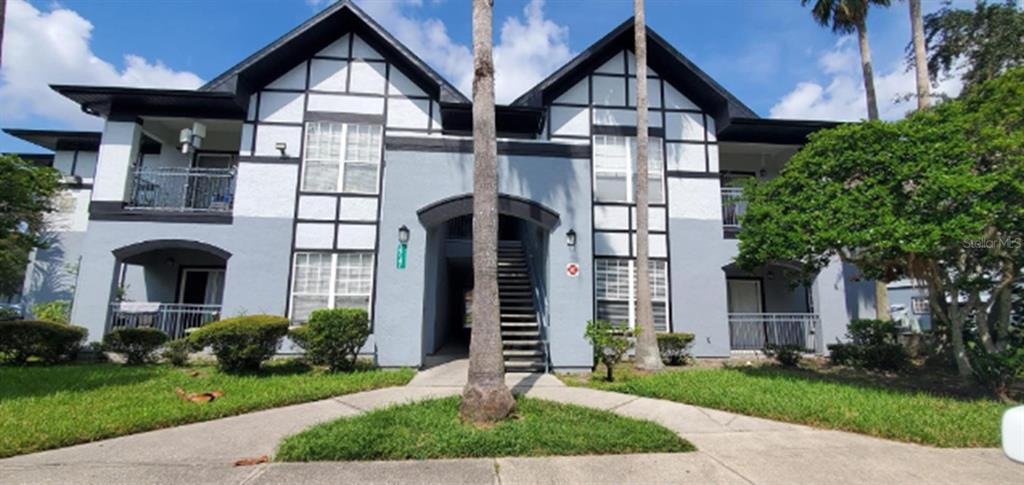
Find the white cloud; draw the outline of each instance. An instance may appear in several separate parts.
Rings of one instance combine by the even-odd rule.
[[[89,46],[94,26],[75,11],[57,6],[46,12],[38,10],[24,0],[12,0],[8,3],[3,45],[3,64],[0,70],[0,110],[4,115],[4,123],[36,116],[48,118],[77,128],[96,128],[99,122],[97,118],[83,114],[75,103],[52,91],[49,84],[117,85],[135,87],[154,87],[192,89],[202,84],[202,80],[192,72],[174,70],[159,61],[151,62],[137,55],[127,54],[124,58],[124,69],[119,69],[109,62],[96,56]]]
[[[568,45],[568,29],[544,17],[544,0],[531,0],[523,9],[522,17],[507,17],[501,24],[498,40],[494,48],[494,58],[496,73],[496,98],[499,103],[507,103],[533,86],[572,57],[572,53]],[[471,95],[472,73],[472,52],[469,46],[456,42],[449,36],[443,23],[438,18],[417,16],[412,10],[423,6],[422,0],[398,0],[394,1],[362,1],[361,7],[415,53],[439,71],[467,96]],[[470,17],[467,3],[466,20]]]
[[[851,37],[843,37],[829,50],[821,54],[818,60],[820,66],[829,79],[826,85],[813,81],[800,82],[770,109],[770,117],[775,118],[840,120],[845,121],[867,118],[867,111],[858,50]],[[876,66],[874,81],[880,117],[889,120],[902,118],[909,111],[916,107],[916,102],[905,98],[915,92],[915,75],[912,70],[908,71],[901,60],[880,69]],[[932,87],[932,94],[957,95],[963,87],[958,74]]]

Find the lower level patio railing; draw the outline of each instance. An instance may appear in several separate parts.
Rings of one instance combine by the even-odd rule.
[[[221,305],[145,302],[118,302],[111,304],[111,329],[147,327],[161,329],[172,339],[182,338],[188,329],[199,327],[220,319]]]
[[[796,346],[807,352],[816,352],[820,350],[821,323],[818,315],[810,313],[729,313],[730,341],[732,350],[763,350],[767,345],[782,346],[789,345]]]

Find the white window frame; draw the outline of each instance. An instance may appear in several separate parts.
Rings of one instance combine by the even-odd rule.
[[[624,262],[627,266],[628,288],[628,301],[624,301],[628,306],[628,327],[632,329],[636,327],[636,320],[637,276],[635,260],[631,258],[599,257],[595,259],[594,269],[596,277],[598,270],[599,262],[615,262],[620,265]],[[651,265],[664,264],[665,286],[665,293],[664,298],[656,298],[652,287],[652,303],[665,303],[665,331],[671,330],[671,319],[669,289],[670,283],[668,279],[668,260],[650,259]],[[598,296],[599,289],[595,288],[595,304],[601,301],[623,303],[623,298],[602,298]],[[596,314],[594,318],[599,318]],[[653,278],[651,280],[653,286]]]
[[[919,315],[925,315],[930,314],[930,302],[928,297],[922,296],[911,296],[911,307],[912,313]]]
[[[617,203],[635,203],[636,151],[636,137],[620,135],[594,135],[592,141],[594,149],[592,166],[593,176],[592,180],[594,197],[594,202]],[[598,139],[602,139],[606,142],[618,139],[623,140],[626,157],[624,167],[626,182],[626,200],[603,200],[598,198],[597,186],[599,173],[606,174],[622,174],[622,171],[616,170],[600,169],[597,165],[597,155]],[[652,149],[648,148],[648,179],[650,184],[652,174],[657,176],[657,183],[661,188],[659,200],[650,200],[649,204],[665,204],[665,190],[666,192],[664,169],[664,140],[660,137],[649,137],[649,144],[657,147],[660,155],[657,159],[651,157]]]
[[[375,254],[371,251],[330,252],[330,266],[328,274],[329,281],[328,283],[327,304],[326,308],[332,309],[336,307],[336,301],[338,297],[360,297],[365,296],[367,300],[367,314],[372,320],[373,300],[375,281]],[[368,256],[370,272],[369,277],[369,288],[367,294],[357,293],[337,294],[338,260],[340,255],[357,254]],[[298,251],[293,254],[292,263],[292,278],[289,295],[289,310],[288,315],[289,319],[295,320],[295,296],[325,296],[320,293],[296,293],[295,289],[298,277],[297,264],[300,255],[315,254],[326,254],[322,252],[310,251]]]
[[[378,124],[360,123],[347,123],[335,121],[308,121],[306,125],[304,145],[305,146],[300,183],[302,191],[324,192],[320,190],[311,190],[306,187],[306,177],[307,161],[312,160],[308,153],[312,145],[309,138],[312,132],[310,128],[314,125],[333,125],[341,127],[340,144],[338,151],[338,159],[334,160],[330,158],[316,158],[315,161],[326,162],[338,162],[338,174],[334,189],[325,192],[339,193],[378,194],[380,189],[381,160],[383,147],[383,126]],[[372,160],[347,160],[348,138],[350,128],[355,126],[367,126],[377,130],[378,142]],[[346,168],[350,163],[366,164],[371,163],[376,166],[376,178],[373,191],[348,190],[344,187]]]

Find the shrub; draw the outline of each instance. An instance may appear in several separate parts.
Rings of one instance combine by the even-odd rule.
[[[1012,402],[1010,395],[1011,390],[1016,382],[1024,377],[1024,347],[1017,345],[1007,345],[1003,350],[995,352],[989,352],[976,343],[970,349],[971,356],[972,370],[977,381],[993,393],[993,395],[1004,402]]]
[[[854,366],[872,370],[891,371],[899,371],[904,369],[910,364],[910,358],[908,352],[899,342],[899,329],[892,321],[868,320],[852,320],[848,327],[847,336],[851,343],[830,345],[830,359],[833,364]]]
[[[211,347],[217,358],[219,368],[228,371],[247,371],[258,370],[262,362],[273,356],[282,338],[287,334],[289,324],[287,318],[271,315],[252,315],[231,318],[212,323],[193,331],[189,338],[193,345],[200,347]]]
[[[85,328],[49,321],[24,320],[0,321],[0,353],[6,355],[8,359],[17,364],[23,364],[31,357],[36,357],[48,363],[74,359],[77,355],[81,342],[85,339],[87,332]]]
[[[70,322],[70,315],[71,303],[67,300],[56,300],[43,303],[38,303],[32,306],[32,313],[36,319],[41,320],[67,324]]]
[[[168,341],[160,355],[175,367],[182,367],[188,365],[189,354],[192,349],[191,342],[185,338]]]
[[[103,343],[106,350],[124,356],[128,365],[138,365],[150,361],[153,353],[168,340],[167,334],[157,328],[121,328],[112,331],[104,336]]]
[[[631,336],[636,335],[624,326],[615,324],[602,320],[588,321],[584,336],[594,347],[595,360],[603,363],[606,367],[608,381],[614,381],[613,369],[616,364],[620,362],[631,346]]]
[[[0,308],[0,321],[5,321],[18,320],[22,318],[21,312],[14,308],[5,306]]]
[[[658,333],[656,337],[660,354],[663,362],[668,365],[681,365],[685,364],[689,356],[689,347],[695,337],[693,333]]]
[[[107,362],[108,360],[104,346],[101,342],[89,342],[83,347],[89,357],[96,362]]]
[[[338,309],[322,309],[313,311],[307,323],[290,331],[289,335],[298,346],[304,349],[309,360],[315,364],[328,366],[332,371],[351,370],[354,366],[359,352],[370,334],[368,315],[365,310],[357,309],[340,308]]]
[[[784,367],[797,367],[802,357],[801,353],[802,349],[796,345],[782,345],[768,344],[765,349],[766,355],[774,359]]]

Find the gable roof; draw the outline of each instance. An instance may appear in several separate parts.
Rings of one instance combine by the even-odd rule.
[[[652,29],[648,27],[647,63],[652,69],[714,117],[718,126],[726,126],[730,118],[758,118],[757,114],[683,55]],[[631,17],[578,55],[568,63],[511,103],[515,106],[541,106],[550,102],[584,78],[614,55],[624,50],[633,50],[634,40],[634,19]]]
[[[422,89],[442,102],[459,103],[469,103],[468,99],[453,86],[349,0],[340,0],[200,87],[198,91],[225,91],[245,96],[276,79],[295,66],[298,59],[304,59],[324,48],[344,33],[355,32],[401,70]]]

